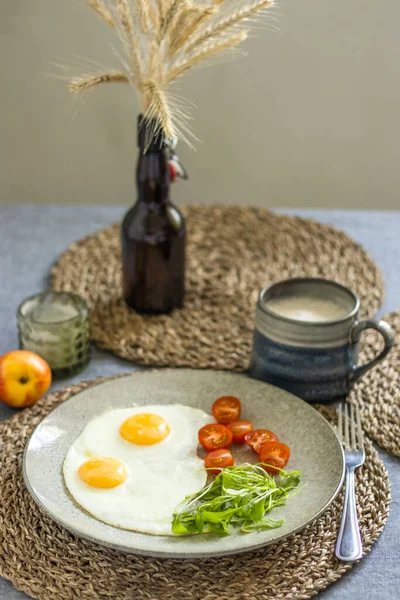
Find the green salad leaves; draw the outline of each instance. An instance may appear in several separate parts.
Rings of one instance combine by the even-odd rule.
[[[186,498],[174,514],[172,524],[172,531],[176,534],[190,534],[212,532],[222,535],[230,534],[233,530],[239,529],[243,532],[249,532],[280,527],[283,523],[283,519],[273,519],[265,516],[272,508],[284,505],[291,491],[298,486],[300,479],[300,471],[287,471],[281,470],[277,476],[273,477],[263,469],[261,465],[253,465],[245,463],[239,466],[226,467],[216,477],[214,481],[202,488],[199,492]]]

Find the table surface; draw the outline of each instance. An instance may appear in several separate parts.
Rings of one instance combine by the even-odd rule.
[[[29,295],[41,291],[47,287],[50,266],[72,242],[120,219],[126,209],[119,207],[32,205],[0,205],[0,267],[2,278],[0,289],[0,355],[18,347],[15,312],[19,302]],[[388,523],[382,535],[365,558],[341,579],[318,596],[322,600],[393,600],[400,597],[399,584],[400,547],[398,541],[400,534],[400,461],[380,451],[389,472],[392,488],[393,499]],[[400,212],[354,211],[281,210],[287,213],[314,218],[342,229],[365,247],[384,273],[386,282],[386,299],[382,311],[395,310],[400,304],[400,242],[399,238],[400,222]],[[51,386],[54,390],[74,382],[136,370],[130,363],[95,348],[92,360],[84,372],[72,379]],[[0,578],[0,600],[26,600],[28,596],[14,589],[11,583]],[[0,419],[9,418],[13,413],[13,409],[0,405]]]

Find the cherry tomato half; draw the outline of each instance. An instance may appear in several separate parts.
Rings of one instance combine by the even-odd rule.
[[[209,424],[204,426],[199,430],[198,435],[199,443],[208,451],[209,451],[221,448],[227,448],[231,445],[233,437],[231,432],[225,425],[219,424]]]
[[[245,439],[246,443],[257,453],[259,453],[263,445],[268,442],[273,442],[271,441],[277,442],[278,440],[277,436],[272,432],[268,430],[264,429],[256,429],[246,434]]]
[[[263,445],[259,454],[259,459],[261,463],[266,463],[263,467],[265,470],[271,473],[276,473],[279,469],[283,469],[286,465],[290,456],[290,448],[281,442],[271,441]]]
[[[214,417],[218,423],[226,424],[230,423],[239,419],[241,410],[241,404],[238,398],[231,396],[224,396],[219,398],[213,403],[212,408],[212,413]]]
[[[234,465],[234,460],[232,455],[230,451],[226,449],[218,449],[210,452],[205,456],[204,462],[206,468],[211,470],[212,473],[218,474],[222,468]]]
[[[239,420],[228,424],[227,427],[232,432],[233,438],[234,443],[244,443],[245,437],[248,433],[252,431],[252,423],[247,420]]]

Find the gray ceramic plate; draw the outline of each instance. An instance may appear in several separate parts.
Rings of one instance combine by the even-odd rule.
[[[27,443],[24,458],[24,478],[28,489],[41,508],[59,523],[78,536],[125,552],[169,558],[217,556],[238,553],[258,548],[287,536],[299,530],[322,513],[334,499],[343,483],[344,463],[342,448],[332,428],[313,408],[298,398],[282,390],[244,376],[224,372],[189,370],[173,370],[149,371],[104,383],[77,394],[50,413],[37,427]],[[273,517],[283,515],[285,522],[281,528],[267,531],[218,537],[210,534],[178,537],[153,536],[120,529],[104,524],[82,511],[67,494],[62,477],[62,464],[67,451],[88,421],[110,408],[130,407],[134,402],[139,405],[179,403],[209,411],[213,400],[222,395],[236,395],[242,400],[243,417],[252,421],[254,426],[272,429],[292,449],[288,468],[301,469],[304,489],[284,507],[274,509]],[[251,451],[242,449],[244,461],[255,454]]]

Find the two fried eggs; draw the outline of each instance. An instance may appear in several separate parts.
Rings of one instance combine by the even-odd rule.
[[[67,453],[63,467],[64,480],[69,491],[76,502],[94,517],[108,524],[125,529],[157,535],[172,535],[171,524],[174,512],[185,497],[200,490],[207,481],[207,472],[202,459],[197,456],[197,433],[200,427],[215,420],[205,411],[177,404],[173,405],[159,405],[113,410],[99,416],[88,423]]]

